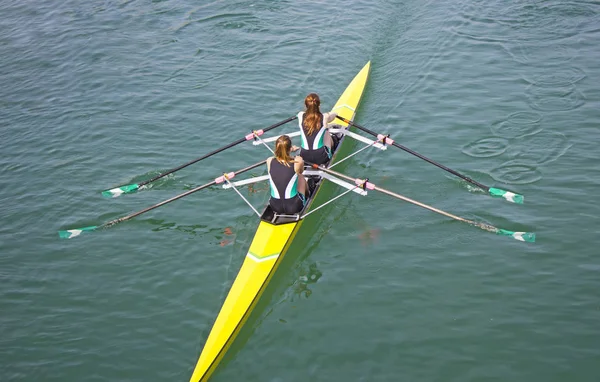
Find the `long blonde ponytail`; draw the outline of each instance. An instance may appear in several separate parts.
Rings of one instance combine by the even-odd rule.
[[[290,155],[290,152],[292,144],[291,139],[286,135],[282,135],[276,140],[275,149],[275,157],[277,161],[287,166],[290,166],[290,163],[293,161]]]

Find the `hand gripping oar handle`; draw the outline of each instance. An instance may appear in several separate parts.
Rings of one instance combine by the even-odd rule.
[[[487,192],[489,192],[489,187],[482,184],[441,164],[430,159],[404,146],[399,144],[388,138],[387,141],[394,146],[403,150],[428,162],[457,176],[472,184],[473,184]],[[337,116],[337,118],[363,131],[376,137],[381,135],[353,122],[343,117]]]
[[[477,222],[457,216],[447,212],[390,191],[379,187],[374,184],[369,182],[368,179],[364,180],[350,177],[344,174],[307,162],[305,162],[314,168],[353,182],[364,189],[375,190],[396,198],[413,204],[437,213],[459,221],[467,223],[482,229],[499,235],[508,236],[520,241],[535,242],[535,233],[525,232],[516,232],[502,229],[483,223]]]
[[[157,180],[165,176],[180,170],[191,165],[209,157],[223,151],[242,143],[250,139],[253,139],[254,135],[250,134],[242,138],[223,147],[215,150],[201,157],[189,162],[167,171],[167,172],[158,175],[148,180],[142,182],[138,184],[139,187],[148,184]],[[262,129],[262,133],[269,131],[287,123],[297,118],[297,116],[292,116],[282,121],[272,125],[264,129]]]

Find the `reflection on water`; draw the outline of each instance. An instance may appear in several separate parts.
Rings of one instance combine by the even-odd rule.
[[[217,228],[211,228],[207,225],[201,224],[193,224],[191,225],[179,224],[161,219],[147,219],[146,222],[156,226],[152,231],[175,230],[188,234],[195,235],[195,236],[208,234],[216,240],[213,242],[223,246],[233,243],[235,239],[235,235],[231,227]]]
[[[304,264],[301,265],[298,277],[293,286],[293,290],[294,296],[303,297],[307,298],[312,294],[312,290],[308,286],[317,282],[321,277],[322,273],[317,267],[317,263],[310,263],[306,269]],[[293,295],[291,299],[293,301]]]

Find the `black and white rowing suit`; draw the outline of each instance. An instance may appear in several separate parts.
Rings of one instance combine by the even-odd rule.
[[[297,191],[298,181],[298,175],[294,169],[294,161],[287,166],[279,162],[275,157],[270,161],[269,176],[271,196],[269,203],[275,212],[281,214],[296,214],[302,210],[306,201],[304,195]]]
[[[323,164],[329,161],[332,155],[329,147],[324,145],[324,137],[327,133],[327,123],[331,122],[336,117],[336,113],[327,113],[323,114],[320,123],[320,129],[311,135],[308,134],[308,130],[304,125],[304,121],[305,113],[301,111],[298,115],[299,126],[301,133],[301,147],[300,156],[306,161],[317,164]]]

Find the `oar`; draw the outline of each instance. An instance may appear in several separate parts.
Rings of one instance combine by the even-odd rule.
[[[508,201],[513,203],[522,204],[524,200],[524,196],[512,192],[497,188],[489,187],[478,182],[472,179],[426,157],[406,147],[395,142],[387,136],[374,132],[347,119],[339,116],[337,118],[365,132],[383,140],[384,144],[388,143],[422,159],[442,169],[455,175],[485,191],[490,195],[496,197],[502,197]]]
[[[367,180],[369,179],[364,180],[353,178],[332,170],[326,168],[322,166],[318,166],[313,164],[313,168],[329,173],[338,177],[343,178],[363,187],[363,189],[375,190],[399,199],[416,205],[456,220],[467,223],[487,231],[495,233],[499,235],[508,236],[520,241],[529,242],[535,242],[535,233],[525,232],[516,232],[498,228],[484,223],[477,222],[460,217],[433,207],[377,186]]]
[[[225,174],[206,184],[200,186],[171,198],[137,212],[128,215],[102,224],[97,226],[91,226],[68,230],[59,231],[59,237],[67,239],[78,236],[83,232],[96,230],[100,228],[106,228],[116,224],[133,218],[147,212],[196,192],[216,184],[218,184],[230,179],[237,175],[255,168],[265,163],[266,159],[255,164],[237,171]]]
[[[259,136],[266,132],[276,128],[297,118],[297,116],[293,116],[270,126],[264,129],[255,131],[238,140],[218,149],[215,150],[201,157],[160,174],[148,180],[138,183],[126,185],[103,191],[101,195],[108,197],[117,197],[123,194],[134,192],[143,186],[155,181],[163,177],[175,172],[225,150],[235,146],[248,140],[252,140],[255,136]]]

